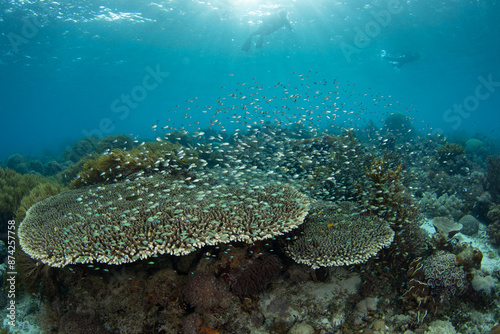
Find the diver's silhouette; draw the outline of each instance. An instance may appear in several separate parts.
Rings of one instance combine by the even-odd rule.
[[[394,71],[395,69],[398,73],[404,64],[416,61],[418,61],[421,57],[418,53],[408,52],[405,53],[389,54],[384,50],[382,50],[382,54],[381,55],[382,59],[386,60],[387,61],[394,66]]]
[[[263,38],[268,35],[284,26],[285,26],[291,30],[289,31],[293,31],[290,23],[287,18],[287,13],[284,9],[276,15],[270,15],[264,18],[256,31],[251,34],[246,40],[242,47],[242,51],[248,51],[251,45],[252,39],[254,35],[259,35],[259,38],[256,44],[256,48],[261,48],[263,44]]]

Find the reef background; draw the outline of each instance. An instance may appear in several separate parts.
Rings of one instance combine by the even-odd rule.
[[[169,117],[177,128],[186,124],[183,114],[166,115],[165,110],[184,109],[186,100],[196,98],[198,106],[212,104],[215,97],[233,93],[239,82],[250,83],[254,77],[261,83],[274,84],[286,80],[293,72],[305,74],[310,70],[320,71],[320,78],[330,80],[338,77],[341,82],[355,83],[358,93],[376,93],[416,107],[421,122],[441,131],[486,135],[498,140],[496,129],[500,94],[493,92],[474,109],[463,114],[453,113],[443,120],[444,113],[474,94],[480,77],[500,81],[500,64],[498,60],[500,24],[498,19],[499,3],[487,1],[445,1],[438,4],[432,1],[353,1],[333,4],[329,1],[272,1],[217,1],[211,2],[175,0],[166,3],[105,1],[100,3],[71,1],[64,4],[4,0],[2,4],[0,51],[0,88],[6,98],[1,100],[0,143],[0,159],[5,159],[14,153],[45,155],[64,152],[73,142],[98,131],[102,120],[109,119],[111,124],[104,124],[108,135],[123,133],[151,137],[150,127],[158,120],[164,124]],[[283,28],[266,37],[263,49],[243,52],[241,46],[249,34],[255,30],[262,16],[287,9],[294,33]],[[124,117],[122,112],[113,112],[112,103],[142,83],[148,66],[170,74]],[[382,49],[391,53],[414,52],[422,55],[420,60],[403,66],[398,74],[381,56]],[[201,127],[208,124],[209,118],[197,112]],[[382,115],[384,110],[373,110],[374,115]],[[381,19],[391,8],[392,14]],[[383,118],[374,120],[381,126]]]
[[[498,138],[500,83],[498,3],[483,1],[381,1],[319,2],[216,1],[212,3],[179,0],[166,3],[65,2],[1,1],[0,88],[5,97],[0,102],[0,239],[5,241],[9,219],[25,225],[25,252],[16,245],[18,326],[1,328],[0,332],[93,333],[428,333],[497,333],[499,326],[500,163]],[[253,242],[211,242],[244,235],[237,225],[240,216],[259,217],[250,203],[223,224],[211,219],[184,231],[181,222],[197,220],[216,209],[227,219],[227,207],[209,196],[201,213],[192,194],[234,196],[243,201],[253,201],[251,191],[260,183],[270,186],[262,195],[274,207],[285,205],[281,197],[291,193],[311,201],[311,208],[297,215],[304,224],[283,236],[280,215],[272,213],[270,238]],[[169,248],[196,246],[185,256],[162,255],[111,265],[87,256],[56,269],[38,260],[59,256],[52,264],[59,264],[83,243],[101,254],[112,250],[120,261],[121,247],[157,245],[171,237]],[[97,208],[78,230],[58,230],[49,224],[73,217],[73,212],[59,212],[37,227],[37,201],[63,201],[67,193],[76,216],[84,206]],[[286,9],[294,32],[283,28],[264,38],[263,48],[241,51],[242,44],[265,16],[274,14]],[[145,213],[136,208],[120,212],[120,219],[100,225],[111,202],[94,195],[116,185],[124,195],[112,199],[130,206],[148,203]],[[172,237],[169,230],[152,240],[149,233],[126,234],[120,228],[166,221],[162,215],[174,215],[182,228]],[[0,308],[7,306],[7,249],[0,241]],[[421,58],[396,69],[383,54],[397,56],[415,53]],[[197,239],[206,223],[224,226],[222,230],[209,229],[209,243]],[[125,238],[103,245],[99,239],[115,232]],[[167,178],[153,186],[144,186],[144,181],[162,174]],[[254,233],[252,225],[244,233]]]

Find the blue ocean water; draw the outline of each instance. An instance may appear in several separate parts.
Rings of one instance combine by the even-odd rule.
[[[427,215],[423,227],[431,234],[439,229],[431,224],[443,215],[455,222],[469,216],[477,223],[474,239],[461,236],[461,247],[471,241],[484,258],[471,260],[466,271],[478,278],[465,295],[448,303],[457,307],[450,313],[439,284],[420,291],[435,294],[422,309],[420,295],[411,290],[423,281],[416,268],[433,267],[434,258],[450,259],[450,271],[459,270],[454,255],[462,255],[449,231],[443,240],[427,241],[424,263],[409,228],[393,230],[401,238],[393,243],[398,255],[405,254],[404,267],[390,256],[381,263],[391,263],[397,273],[387,279],[390,267],[334,268],[313,272],[302,266],[285,263],[286,271],[281,273],[279,257],[257,257],[259,246],[274,254],[275,244],[236,246],[234,263],[230,244],[203,249],[192,262],[196,267],[225,265],[216,276],[194,274],[188,266],[175,273],[184,263],[165,257],[156,262],[156,253],[135,268],[119,261],[121,268],[97,260],[84,266],[69,255],[64,259],[77,279],[37,262],[31,266],[41,275],[32,293],[17,296],[18,320],[38,316],[24,322],[41,325],[44,316],[53,328],[79,322],[84,329],[97,313],[95,328],[166,332],[170,322],[187,333],[244,332],[229,328],[241,322],[237,312],[257,315],[247,320],[262,330],[280,326],[267,320],[283,318],[291,328],[298,321],[282,311],[299,305],[302,321],[310,321],[317,331],[344,327],[373,328],[371,319],[358,309],[380,297],[378,316],[394,329],[427,329],[424,319],[439,298],[440,314],[430,314],[426,321],[445,319],[459,328],[493,328],[498,312],[498,249],[494,248],[500,191],[493,183],[498,160],[486,161],[486,156],[500,153],[500,44],[500,3],[495,0],[401,0],[343,1],[179,0],[152,1],[0,0],[0,167],[16,152],[47,167],[54,161],[62,170],[71,162],[62,154],[83,137],[127,134],[137,142],[163,140],[167,130],[188,130],[198,141],[197,153],[210,155],[195,181],[188,173],[195,163],[177,168],[189,149],[177,148],[144,169],[180,171],[187,194],[197,191],[207,197],[234,195],[213,191],[235,179],[240,187],[258,187],[261,181],[293,180],[310,199],[352,200],[355,192],[359,207],[390,218],[393,204],[375,207],[382,191],[357,182],[356,175],[388,173],[383,184],[394,193],[401,170],[405,167],[405,190],[397,189],[398,210],[413,213],[402,195],[408,189]],[[237,296],[238,260],[241,268],[255,264],[248,277],[260,268],[275,267],[269,277],[280,276],[279,282],[268,289],[258,309],[256,300],[234,298],[223,310],[235,309],[227,323],[211,326],[188,294],[197,279],[228,284]],[[75,207],[99,205],[100,191],[119,195],[117,201],[135,207],[150,197],[147,186],[128,186],[128,160],[119,160],[111,181],[104,170],[86,196],[75,194]],[[412,140],[405,143],[387,134],[360,145],[350,146],[350,131],[345,138],[321,137],[321,130],[363,129],[369,124],[382,129],[390,113],[405,113],[420,137],[441,134],[451,139]],[[291,28],[279,25],[264,34],[261,49],[258,36],[254,36],[247,51],[244,46],[250,35],[285,11]],[[61,287],[52,293],[66,296],[57,303],[28,307],[37,295],[43,301],[50,293],[50,273],[61,280]],[[466,157],[449,143],[462,142],[475,137],[486,145]],[[222,137],[223,132],[252,129],[256,132],[234,145]],[[313,140],[307,135],[295,144],[282,137],[303,129],[320,134]],[[292,131],[257,128],[265,121],[290,126]],[[212,189],[194,184],[204,177],[223,180]],[[54,228],[52,238],[65,244],[67,230]],[[68,182],[65,170],[56,176],[56,168],[43,174]],[[106,236],[110,227],[98,224],[93,236]],[[25,232],[22,249],[35,257]],[[144,212],[155,211],[168,195],[162,194],[160,199]],[[441,241],[447,253],[427,252]],[[102,278],[108,285],[97,285],[95,302],[87,298]],[[270,196],[282,196],[286,189],[280,185]],[[6,240],[7,224],[0,224],[0,237]],[[175,218],[198,221],[189,214],[176,214]],[[214,285],[196,291],[227,291]],[[351,287],[352,300],[339,287],[345,285]],[[181,207],[183,194],[170,200]],[[210,243],[220,236],[209,228]],[[80,174],[81,186],[93,178]],[[192,238],[189,242],[198,245],[213,245]],[[142,183],[143,169],[132,176]],[[104,253],[95,243],[92,256]],[[184,291],[168,287],[169,281],[179,285]],[[218,157],[225,150],[232,162]],[[264,292],[269,282],[263,279],[259,284]],[[313,218],[325,209],[308,211]],[[41,251],[41,255],[52,254],[51,246]],[[70,246],[57,254],[73,254]],[[132,225],[123,219],[117,229]],[[145,221],[161,222],[156,214]],[[277,151],[263,146],[284,145]],[[223,161],[226,169],[211,168],[216,165]],[[30,231],[30,219],[25,219],[25,230]],[[480,262],[484,272],[472,270]],[[0,310],[7,299],[0,294]],[[398,153],[403,163],[391,161]],[[413,253],[400,252],[405,244]],[[207,139],[211,135],[220,136],[221,141]],[[165,244],[161,238],[148,244]],[[174,192],[166,184],[163,193]],[[70,211],[63,218],[78,216]],[[205,211],[217,205],[208,202]],[[282,159],[280,168],[271,165]],[[2,220],[12,219],[1,212]]]
[[[416,129],[470,137],[486,136],[491,143],[498,140],[500,93],[499,23],[500,5],[497,1],[407,1],[399,0],[377,1],[261,1],[257,0],[175,1],[1,1],[0,8],[0,89],[2,96],[0,103],[0,161],[17,152],[26,155],[59,154],[77,140],[87,135],[130,134],[142,139],[155,138],[151,125],[181,128],[197,121],[201,128],[208,126],[211,117],[200,112],[203,106],[216,106],[218,97],[226,96],[243,87],[241,83],[270,86],[290,79],[301,90],[299,74],[313,73],[316,80],[324,80],[331,84],[335,78],[353,99],[370,107],[370,118],[381,124],[385,111],[381,104],[373,105],[371,94],[388,97],[394,101],[391,111],[401,108],[411,110],[411,117],[418,119]],[[275,15],[285,9],[294,32],[282,28],[265,37],[263,47],[257,50],[253,44],[248,52],[240,50],[244,41],[266,15]],[[392,55],[417,53],[420,59],[397,68],[381,57],[383,50]],[[356,109],[350,123],[361,121]],[[228,129],[232,126],[228,120],[220,119]],[[133,96],[128,104],[122,95]]]

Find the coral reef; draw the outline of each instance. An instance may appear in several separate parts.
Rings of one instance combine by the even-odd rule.
[[[357,184],[359,191],[359,197],[365,213],[375,215],[389,223],[391,228],[395,233],[393,242],[389,248],[382,249],[378,257],[391,269],[391,276],[396,277],[403,274],[408,262],[408,255],[419,256],[426,248],[423,234],[420,228],[421,216],[419,207],[407,188],[402,185],[403,170],[402,165],[377,157],[372,159],[371,163],[365,167],[367,182],[361,182]],[[368,263],[374,274],[385,267]]]
[[[17,245],[18,250],[16,254],[17,270],[19,274],[21,285],[28,291],[37,294],[43,293],[43,295],[53,297],[58,293],[57,283],[53,279],[51,270],[48,266],[30,257]],[[26,213],[32,205],[57,194],[64,190],[58,183],[42,183],[32,189],[22,200],[15,214],[15,219],[18,225],[25,217]]]
[[[183,321],[182,322],[182,329],[184,334],[199,334],[201,331],[201,327],[203,323],[203,318],[197,313],[191,313],[184,317]]]
[[[339,121],[345,117],[356,123],[350,114],[359,107],[365,115],[368,98],[356,99],[354,108],[341,95],[335,105],[321,101],[309,115],[303,106],[314,92],[301,93],[307,74],[295,88],[292,81],[277,85],[265,99],[260,86],[240,88],[233,98],[246,101],[240,106],[227,96],[221,98],[208,128],[183,121],[181,131],[164,132],[175,124],[152,126],[156,142],[140,142],[123,135],[84,138],[60,157],[49,155],[32,160],[13,155],[8,163],[23,172],[45,174],[51,180],[0,170],[0,184],[15,178],[0,194],[11,196],[27,180],[34,180],[17,200],[5,204],[17,221],[24,219],[17,231],[21,242],[16,258],[20,296],[30,296],[32,303],[18,304],[20,322],[25,313],[36,314],[42,308],[38,319],[46,325],[46,333],[159,333],[163,334],[302,333],[436,333],[440,332],[487,333],[496,323],[499,316],[497,250],[485,243],[483,226],[475,218],[488,224],[489,241],[500,244],[499,170],[499,158],[486,160],[485,144],[468,136],[452,144],[443,136],[426,134],[412,127],[413,113],[400,114],[393,111],[403,109],[388,101],[384,106],[387,117],[382,128],[370,121],[364,133],[355,128],[345,129]],[[271,104],[281,90],[293,97],[289,103]],[[430,221],[424,221],[416,198],[420,199],[426,216],[432,218],[438,232],[434,233]],[[329,120],[318,126],[315,113],[321,109],[321,123],[326,112]],[[234,132],[222,122],[227,116],[236,128]],[[0,307],[8,301],[5,293],[0,295]],[[5,262],[0,268],[0,276],[7,276]],[[256,96],[267,105],[255,103]],[[73,189],[65,191],[71,180]]]
[[[184,311],[178,301],[181,297],[179,288],[171,288],[164,292],[159,289],[166,285],[152,286],[148,280],[148,273],[139,267],[130,267],[110,268],[109,272],[97,272],[76,267],[72,271],[65,270],[60,272],[59,277],[60,283],[68,287],[68,291],[62,295],[68,312],[80,312],[81,307],[87,307],[81,311],[88,312],[95,311],[96,318],[92,320],[98,323],[105,323],[111,332],[127,333],[128,334],[150,332],[161,332],[162,328],[169,334],[179,333],[180,327],[179,319],[184,315]],[[155,282],[164,281],[165,275],[167,281],[174,278],[175,285],[183,285],[183,279],[172,272],[167,274],[165,269],[152,274],[151,280]],[[163,294],[168,300],[170,304],[166,307],[150,303],[151,294]],[[54,309],[60,301],[55,301]]]
[[[453,158],[460,157],[466,153],[464,147],[456,143],[445,143],[444,145],[438,148],[438,159],[441,163],[451,158]]]
[[[467,155],[475,157],[473,156],[479,157],[484,159],[488,153],[488,151],[484,143],[480,140],[475,138],[470,138],[472,139],[468,139],[465,143],[465,150]]]
[[[203,313],[217,307],[227,307],[230,302],[230,297],[227,285],[212,274],[204,272],[195,272],[188,275],[187,282],[183,289],[184,296],[189,304],[199,313]]]
[[[457,143],[445,143],[444,146],[438,147],[437,158],[441,170],[451,175],[458,174],[467,175],[470,169],[471,165],[470,161],[466,158],[465,153],[465,148]]]
[[[109,332],[104,329],[102,321],[99,318],[94,311],[81,312],[73,311],[69,311],[61,317],[58,333],[63,334],[104,334]]]
[[[489,237],[492,244],[498,246],[500,246],[500,221],[496,221],[496,222],[490,224],[487,228],[487,233]]]
[[[333,201],[352,199],[356,194],[356,188],[352,185],[364,175],[363,164],[351,164],[352,161],[364,161],[364,151],[352,132],[348,131],[344,134],[337,136],[326,135],[321,137],[294,141],[285,148],[285,159],[280,162],[282,175],[288,175],[299,188],[311,197],[324,200]]]
[[[145,284],[145,290],[147,298],[147,303],[164,309],[170,312],[175,312],[172,305],[176,305],[179,303],[181,294],[181,288],[183,281],[172,269],[167,268],[160,270],[150,277]]]
[[[430,324],[428,330],[424,333],[427,334],[455,334],[457,333],[453,325],[450,321],[436,320]]]
[[[223,272],[222,276],[230,285],[231,291],[240,297],[253,296],[257,295],[265,291],[269,284],[278,278],[282,262],[276,255],[265,254],[258,257],[249,257],[243,258],[236,262],[231,261],[229,266],[218,271]]]
[[[94,152],[97,153],[102,153],[106,151],[110,151],[115,149],[119,149],[123,151],[131,150],[135,146],[133,140],[129,136],[121,134],[113,135],[107,136],[101,139],[98,143]]]
[[[25,253],[19,250],[16,256],[16,264],[20,279],[20,285],[25,291],[38,296],[43,296],[43,299],[50,300],[57,296],[60,292],[58,284],[55,278],[55,272],[51,267],[38,261],[32,259]]]
[[[487,233],[491,243],[495,245],[500,245],[500,204],[493,204],[495,205],[491,205],[489,210],[487,214],[487,217],[490,222],[490,223],[487,228]]]
[[[15,218],[17,222],[21,222],[25,217],[27,212],[31,206],[41,201],[58,194],[66,189],[62,187],[57,183],[53,183],[47,182],[45,183],[41,183],[32,189],[30,191],[27,195],[23,197],[15,213]]]
[[[492,294],[495,289],[499,281],[490,275],[487,276],[475,275],[471,282],[472,288],[476,291],[481,292],[481,291],[487,294]]]
[[[463,226],[460,232],[469,236],[475,235],[479,230],[479,221],[474,217],[470,215],[465,215],[459,220],[459,224]]]
[[[397,142],[404,142],[409,140],[415,137],[415,133],[409,117],[403,114],[399,113],[391,113],[386,119],[382,130],[385,134],[387,136],[395,138]]]
[[[488,165],[487,166],[487,185],[488,189],[493,197],[496,203],[500,197],[500,156],[492,157],[494,156],[488,156],[487,161]]]
[[[363,321],[363,318],[367,316],[369,312],[375,312],[377,309],[378,298],[372,297],[368,297],[356,303],[356,309],[353,315],[354,319],[354,324],[357,325],[361,325]]]
[[[448,238],[452,238],[457,233],[461,232],[463,225],[455,222],[447,217],[435,217],[433,220],[433,224],[437,232],[442,233]]]
[[[471,210],[471,214],[476,217],[477,217],[478,220],[488,223],[489,221],[487,217],[487,214],[489,210],[492,205],[492,197],[488,191],[484,191],[481,195],[477,197],[475,202],[474,205]]]
[[[59,162],[55,161],[49,161],[45,166],[43,170],[43,175],[46,176],[51,176],[55,175],[60,172],[64,170],[64,169]]]
[[[291,334],[314,334],[314,327],[313,327],[309,324],[305,322],[299,322],[301,323],[297,323],[286,333]]]
[[[44,170],[43,164],[40,161],[36,160],[31,160],[27,162],[27,165],[29,173],[34,174],[43,174]]]
[[[438,251],[427,259],[418,258],[411,263],[408,272],[408,286],[404,296],[404,301],[410,304],[415,308],[419,308],[436,313],[439,309],[439,305],[447,303],[455,297],[463,294],[467,289],[469,284],[466,278],[466,273],[463,267],[456,265],[456,255],[442,251]]]
[[[483,256],[482,252],[478,249],[468,245],[456,255],[456,263],[458,267],[463,267],[465,271],[469,273],[474,269],[480,269]]]
[[[61,183],[65,185],[76,177],[77,174],[82,170],[82,166],[89,161],[95,161],[99,159],[99,154],[106,153],[110,153],[113,149],[118,152],[125,151],[131,151],[135,146],[134,141],[129,136],[120,134],[108,136],[101,138],[93,136],[86,137],[78,141],[63,154],[62,159],[67,163],[62,163],[59,161],[52,161],[47,163],[43,174],[48,176],[57,174],[56,179]],[[69,161],[73,164],[64,169]],[[94,182],[100,182],[106,178],[102,178],[102,180],[97,180]],[[105,168],[99,172],[108,171]],[[97,164],[98,167],[101,165]]]
[[[358,194],[358,198],[362,198],[362,204],[365,210],[371,213],[375,213],[380,217],[392,223],[396,221],[404,218],[404,212],[395,200],[399,193],[406,191],[401,185],[400,181],[402,174],[402,165],[400,164],[393,166],[393,163],[381,157],[373,157],[370,163],[365,166],[365,173],[368,179],[364,182],[357,180]]]
[[[464,206],[463,201],[458,198],[454,195],[444,194],[438,198],[435,193],[430,193],[426,192],[420,201],[423,211],[427,216],[431,218],[436,217],[447,217],[452,220],[458,220],[464,215],[463,210]]]
[[[5,232],[6,226],[7,226],[6,221],[13,218],[21,202],[22,198],[28,194],[34,187],[43,182],[47,181],[41,176],[27,174],[21,175],[10,169],[2,169],[0,166],[0,221],[5,219],[5,224],[0,224],[1,228],[0,232]]]
[[[75,163],[84,157],[96,152],[97,148],[100,138],[93,136],[89,136],[80,140],[74,144],[64,152],[63,156],[64,160],[69,160]]]
[[[422,188],[422,191],[417,195],[422,198],[425,192],[431,193],[435,193],[438,198],[445,194],[449,196],[454,196],[461,200],[463,204],[463,212],[471,211],[476,202],[477,203],[478,199],[485,191],[486,175],[481,171],[475,170],[465,175],[458,175],[460,174],[451,175],[441,171],[429,170],[425,178],[421,178],[418,183],[418,186]]]
[[[194,142],[193,138],[189,135],[187,131],[173,131],[168,133],[164,136],[165,140],[169,141],[169,142],[178,144],[186,147],[191,146],[195,143]]]
[[[85,162],[79,174],[71,184],[73,189],[89,185],[115,182],[123,179],[134,173],[144,174],[152,172],[157,173],[161,171],[177,172],[186,171],[193,167],[199,165],[200,161],[197,157],[197,152],[190,150],[185,150],[182,146],[168,142],[162,143],[147,143],[140,147],[127,151],[116,149],[103,155],[94,156]]]
[[[353,183],[364,176],[363,164],[350,162],[355,161],[364,161],[364,150],[354,135],[353,131],[347,131],[343,134],[338,136],[326,135],[313,138],[291,140],[283,134],[289,132],[282,129],[271,129],[275,132],[284,132],[279,135],[264,135],[256,128],[244,136],[239,136],[236,140],[237,149],[227,151],[224,158],[229,161],[243,159],[251,165],[266,171],[270,170],[292,183],[299,190],[313,198],[327,200],[342,200],[351,199],[355,196],[357,191]]]
[[[66,187],[70,187],[71,183],[75,180],[82,169],[84,164],[91,158],[89,157],[85,157],[78,161],[79,162],[73,163],[65,164],[65,168],[61,171],[51,177],[62,185]]]
[[[27,174],[29,171],[28,163],[25,157],[20,154],[15,154],[10,156],[7,160],[6,165],[5,167],[14,171],[20,174]]]

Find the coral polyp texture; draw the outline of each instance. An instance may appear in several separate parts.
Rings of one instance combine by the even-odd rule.
[[[261,173],[215,169],[207,173],[199,172],[183,178],[160,174],[145,178],[129,179],[123,182],[99,186],[93,186],[64,192],[36,204],[30,208],[19,228],[19,240],[24,251],[32,257],[54,267],[62,267],[70,264],[95,262],[110,264],[118,264],[132,262],[159,254],[185,255],[203,246],[235,241],[252,242],[269,238],[291,231],[302,223],[309,209],[309,199],[290,185],[267,179]]]
[[[357,212],[355,205],[349,202],[332,203],[321,201],[317,201],[306,220],[302,233],[292,242],[285,246],[286,253],[298,263],[306,264],[315,269],[321,267],[351,265],[365,262],[376,254],[381,249],[390,245],[394,238],[394,232],[386,221],[373,215],[368,215]]]
[[[442,251],[437,251],[427,259],[417,258],[410,265],[407,274],[409,279],[407,287],[403,300],[418,307],[423,307],[431,309],[435,312],[437,309],[437,304],[441,304],[450,301],[453,297],[462,295],[468,289],[467,275],[463,267],[458,264],[459,262],[456,255]]]

